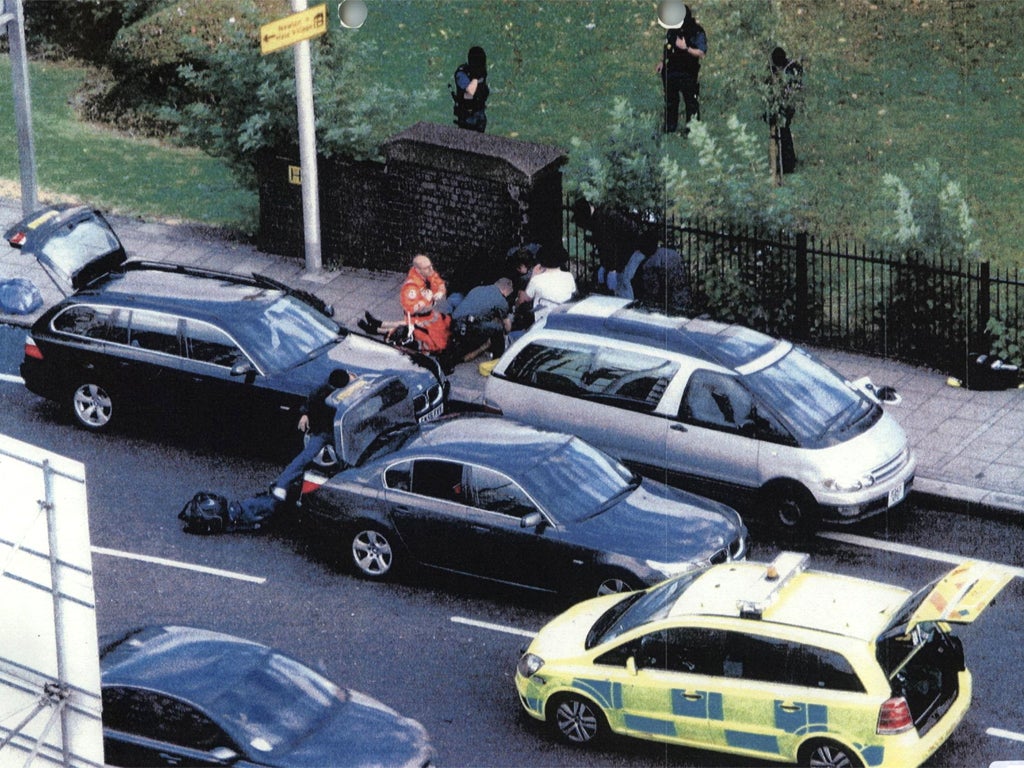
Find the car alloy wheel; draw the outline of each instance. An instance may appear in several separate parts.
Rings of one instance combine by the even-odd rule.
[[[360,530],[353,536],[351,547],[353,562],[361,574],[368,578],[381,579],[388,575],[392,568],[393,562],[393,552],[392,547],[386,535],[375,529],[370,528]]]
[[[596,706],[586,699],[572,695],[561,698],[557,705],[554,714],[554,724],[559,734],[568,742],[579,745],[592,743],[600,737],[605,726],[603,716]]]
[[[108,391],[100,385],[93,383],[83,383],[73,391],[71,399],[72,412],[79,424],[88,429],[95,431],[103,430],[110,424],[114,413],[113,401]]]
[[[813,768],[861,768],[862,764],[859,759],[844,747],[834,742],[820,741],[812,744],[805,752],[806,758],[800,764]]]
[[[620,576],[614,574],[603,579],[600,583],[597,590],[597,596],[602,596],[606,595],[633,591],[634,588],[625,580]]]
[[[332,469],[338,466],[338,459],[336,451],[332,445],[328,443],[314,456],[312,461],[314,465],[323,469]],[[309,439],[309,433],[303,433],[303,446],[307,446]]]

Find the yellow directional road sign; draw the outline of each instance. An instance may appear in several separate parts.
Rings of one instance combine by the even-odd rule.
[[[325,3],[307,10],[299,12],[261,26],[260,31],[261,54],[265,55],[272,52],[288,47],[298,42],[318,36],[326,32],[327,26],[327,8]]]

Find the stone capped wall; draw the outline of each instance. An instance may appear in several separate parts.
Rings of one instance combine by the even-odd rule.
[[[506,251],[521,242],[548,242],[562,238],[562,191],[561,168],[567,158],[559,148],[464,130],[453,126],[421,122],[389,138],[381,147],[384,162],[360,162],[321,158],[319,162],[322,255],[325,266],[342,265],[403,272],[416,252],[428,252],[455,290],[493,280],[503,270]],[[265,153],[258,161],[260,208],[259,248],[268,252],[304,258],[301,186],[293,182],[299,164],[298,153]]]

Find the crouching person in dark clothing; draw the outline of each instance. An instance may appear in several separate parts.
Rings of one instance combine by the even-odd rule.
[[[324,448],[332,442],[336,409],[327,403],[327,399],[337,390],[346,387],[351,379],[347,371],[339,368],[332,371],[326,382],[316,388],[307,398],[300,410],[300,417],[297,428],[306,435],[306,442],[302,451],[288,464],[275,481],[271,488],[271,493],[274,498],[282,501],[287,499],[289,489],[300,480],[306,468]]]
[[[472,289],[453,311],[453,338],[458,341],[454,345],[454,362],[468,362],[489,351],[496,357],[504,352],[506,335],[511,328],[510,299],[514,289],[513,281],[505,276],[490,285],[478,286]]]

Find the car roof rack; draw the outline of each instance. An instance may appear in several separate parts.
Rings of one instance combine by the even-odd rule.
[[[132,259],[122,264],[118,272],[143,271],[157,271],[224,280],[257,287],[278,290],[298,298],[310,304],[320,312],[331,318],[334,314],[334,308],[319,297],[312,293],[301,289],[297,289],[266,275],[254,272],[247,275],[170,262],[164,262],[141,259]],[[117,272],[113,272],[100,276],[86,287],[93,286],[102,279]]]

